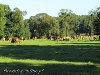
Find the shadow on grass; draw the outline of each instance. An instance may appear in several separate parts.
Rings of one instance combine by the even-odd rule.
[[[45,60],[50,60],[65,61],[80,62],[87,62],[100,63],[100,46],[73,46],[69,45],[59,46],[46,46],[30,45],[15,45],[17,46],[13,45],[7,45],[3,46],[4,45],[0,46],[0,56],[9,57],[17,59],[30,59]]]
[[[100,43],[98,43],[88,42],[89,43],[85,42],[81,43],[83,42],[73,43],[65,42],[67,43],[55,43],[59,45],[60,44],[67,44],[72,45],[72,44],[76,45],[74,44],[79,45],[84,45],[84,44],[88,46],[89,45],[95,45],[93,46],[97,45],[100,45]]]
[[[51,64],[53,65],[47,65],[37,66],[33,66],[28,64],[16,63],[1,63],[0,66],[0,74],[3,75],[99,75],[100,72],[97,70],[96,66],[92,65],[76,65],[78,66],[74,65],[60,65],[62,64],[58,65],[57,64],[55,65]]]
[[[46,46],[30,45],[0,45],[0,56],[8,57],[16,59],[29,59],[46,60],[51,60],[64,61],[81,62],[89,62],[98,63],[99,65],[100,61],[100,46],[77,46],[79,45],[74,46],[70,45],[56,46]],[[21,63],[15,62],[17,63],[0,63],[0,74],[3,75],[39,75],[39,74],[42,75],[67,75],[65,74],[70,75],[99,75],[100,71],[100,68],[96,67],[96,65],[73,65],[57,64],[50,64],[52,65],[48,64],[39,66],[35,66],[28,64]],[[23,73],[10,73],[12,72],[8,73],[4,71],[10,70],[14,70],[12,69],[19,70],[17,69],[22,70],[23,70]],[[26,70],[29,70],[32,69],[37,72],[27,73]],[[38,74],[39,71],[42,72]]]

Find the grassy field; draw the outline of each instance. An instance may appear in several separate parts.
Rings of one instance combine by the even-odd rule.
[[[99,75],[100,73],[100,41],[79,41],[75,40],[69,41],[56,41],[44,40],[40,39],[42,40],[29,40],[21,41],[21,43],[12,43],[9,41],[0,41],[0,75]]]

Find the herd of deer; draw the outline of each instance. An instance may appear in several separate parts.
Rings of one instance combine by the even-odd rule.
[[[67,41],[74,40],[74,39],[78,39],[78,41],[81,40],[86,40],[84,41],[91,40],[100,40],[100,36],[92,35],[94,36],[72,36],[62,37],[62,38],[59,36],[54,37],[52,36],[47,37],[43,36],[40,38],[42,39],[55,40],[60,40],[65,41],[63,40]],[[23,41],[27,39],[26,38],[22,38],[14,37],[12,38],[8,38],[7,40],[12,42],[10,43],[18,43],[19,42],[20,43],[22,39]],[[31,38],[34,40],[35,40],[38,38],[36,37]],[[3,41],[5,41],[5,38],[2,38]],[[29,37],[28,39],[30,39]]]

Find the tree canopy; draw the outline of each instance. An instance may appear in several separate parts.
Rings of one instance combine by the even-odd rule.
[[[27,11],[22,11],[18,8],[17,7],[12,10],[11,10],[9,5],[1,4],[0,5],[0,38],[6,37],[7,38],[16,36],[20,38],[20,37],[24,37],[29,38],[27,37],[32,37],[37,36],[35,37],[41,38],[41,36],[45,36],[47,37],[53,35],[51,36],[56,36],[58,35],[62,37],[67,36],[71,36],[83,34],[90,35],[100,35],[100,7],[99,7],[94,10],[90,10],[88,15],[78,15],[72,12],[74,11],[67,9],[61,9],[59,13],[58,11],[58,17],[53,17],[49,15],[46,13],[37,13],[37,15],[32,15],[29,19],[25,19],[23,18],[26,14],[27,16]]]

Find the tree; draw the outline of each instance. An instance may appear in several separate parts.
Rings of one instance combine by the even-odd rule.
[[[94,25],[95,34],[100,35],[100,8],[99,6],[96,10],[96,14],[97,14],[96,18],[95,18],[93,23]]]
[[[25,19],[24,22],[24,31],[25,29],[24,33],[24,37],[28,38],[28,37],[32,36],[31,35],[29,27],[28,19]]]
[[[5,15],[6,14],[5,11],[4,5],[0,4],[0,38],[5,37],[4,31],[5,27],[6,20]]]
[[[54,18],[45,13],[40,13],[35,16],[31,16],[29,20],[30,28],[32,36],[36,36],[40,38],[40,37],[46,35],[44,36],[55,35],[59,34],[59,24],[57,20],[55,19],[57,18]]]
[[[38,26],[37,25],[38,21],[37,23],[38,18],[37,20],[36,16],[31,16],[28,21],[31,34],[31,37],[35,37],[33,36],[39,37],[39,33],[37,31]]]
[[[72,35],[74,35],[74,30],[73,29],[75,20],[74,16],[75,16],[74,12],[73,14],[72,11],[67,9],[61,9],[60,13],[58,14],[59,16],[59,20],[58,18],[60,26],[60,31],[61,37]]]
[[[24,36],[24,30],[25,32],[24,27],[24,22],[22,13],[18,8],[14,8],[14,10],[10,12],[7,16],[7,18],[6,29],[4,30],[8,30],[4,33],[8,34],[5,36],[9,37],[11,37],[15,36],[20,37]]]
[[[79,29],[80,21],[79,20],[80,16],[79,15],[75,15],[74,19],[75,18],[73,25],[74,23],[73,27],[74,25],[73,29],[75,33],[75,34],[79,35],[80,34]]]
[[[54,18],[48,15],[45,15],[45,16],[41,18],[41,29],[42,27],[41,31],[45,31],[42,33],[47,36],[54,35],[55,36],[59,34],[59,24],[57,20],[55,19],[57,18]]]
[[[5,11],[6,15],[5,13],[6,21],[5,28],[4,33],[5,31],[5,37],[7,38],[12,37],[12,30],[13,24],[10,19],[10,17],[12,13],[11,9],[10,9],[9,5],[5,5]]]
[[[96,9],[89,12],[90,18],[91,18],[90,21],[91,19],[91,24],[94,26],[92,26],[94,33],[95,34],[100,35],[100,7],[96,8]]]

